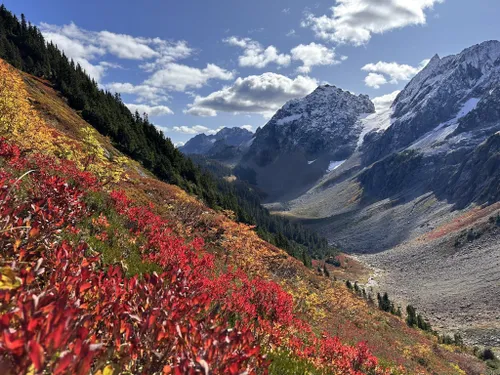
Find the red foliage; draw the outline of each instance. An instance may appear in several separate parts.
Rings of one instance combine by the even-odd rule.
[[[78,171],[73,164],[36,155],[23,159],[17,148],[0,139],[0,156],[9,163],[12,173],[17,175],[34,169],[20,194],[21,182],[6,170],[0,171],[0,249],[3,260],[0,290],[0,371],[7,374],[26,374],[32,365],[36,373],[83,374],[102,368],[109,362],[118,368],[134,373],[213,374],[266,374],[268,364],[260,350],[264,344],[268,349],[285,346],[298,355],[315,359],[318,364],[340,374],[380,373],[376,368],[377,362],[364,345],[352,347],[342,345],[337,338],[314,336],[310,326],[293,315],[293,298],[276,283],[258,278],[250,278],[239,269],[216,273],[214,256],[205,251],[202,238],[188,243],[173,234],[164,220],[153,212],[151,207],[137,207],[120,191],[111,194],[117,212],[128,220],[132,228],[130,235],[143,238],[142,258],[161,267],[162,273],[127,278],[120,265],[105,266],[100,257],[93,254],[85,243],[76,244],[61,240],[61,233],[78,233],[77,222],[94,214],[83,203],[84,192],[97,186],[95,178],[87,173]],[[108,222],[101,214],[96,221],[96,227],[106,228]]]

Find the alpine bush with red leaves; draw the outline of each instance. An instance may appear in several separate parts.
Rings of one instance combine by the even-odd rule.
[[[0,374],[86,374],[95,373],[154,374],[267,374],[269,365],[266,354],[285,350],[309,362],[326,374],[382,374],[376,360],[362,343],[355,347],[343,345],[337,338],[315,335],[310,326],[294,314],[293,298],[274,282],[250,276],[238,269],[217,267],[215,255],[207,252],[202,238],[187,241],[174,235],[167,222],[154,212],[154,207],[136,205],[122,192],[105,193],[95,176],[79,170],[72,162],[35,154],[23,155],[17,147],[0,139],[0,362]],[[90,220],[93,224],[93,240],[105,243],[114,237],[138,247],[142,262],[155,265],[160,271],[128,276],[126,260],[105,264],[103,257],[86,238],[87,229],[81,226]],[[104,213],[96,211],[84,202],[90,192],[98,192],[107,196],[113,209],[126,224],[123,233],[113,232]]]

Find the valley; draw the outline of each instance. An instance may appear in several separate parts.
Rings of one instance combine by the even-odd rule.
[[[500,375],[500,40],[466,44],[403,42],[391,50],[402,62],[365,62],[378,55],[367,45],[372,36],[409,25],[423,26],[436,0],[419,3],[337,0],[331,8],[333,15],[316,18],[308,4],[301,8],[301,31],[284,31],[277,19],[291,16],[293,9],[273,9],[271,4],[239,4],[250,22],[275,14],[265,25],[294,45],[288,51],[260,44],[255,38],[271,30],[244,22],[201,25],[217,17],[209,12],[233,9],[230,4],[169,13],[159,5],[144,4],[144,13],[166,16],[159,22],[125,22],[135,9],[131,3],[107,19],[100,32],[83,28],[66,17],[84,12],[87,8],[60,8],[68,24],[49,24],[42,9],[35,9],[36,25],[0,4],[0,375]],[[416,56],[408,48],[433,56],[436,50],[452,51],[404,65],[401,55]],[[204,34],[196,48],[187,41],[195,32]],[[188,15],[198,22],[171,26]],[[307,29],[314,34],[315,42],[304,40]],[[239,50],[240,56],[221,53],[227,49]],[[372,98],[359,89],[383,93]],[[132,26],[142,34],[124,34]],[[374,25],[382,16],[385,29]],[[242,37],[231,31],[238,26]]]
[[[499,140],[500,118],[490,106],[496,102],[500,42],[487,42],[456,55],[441,59],[437,56],[412,80],[389,107],[377,108],[377,113],[358,120],[370,130],[375,124],[379,130],[368,132],[356,151],[333,171],[328,170],[306,193],[290,200],[281,200],[265,205],[276,214],[295,219],[326,237],[337,247],[354,255],[368,266],[383,270],[378,282],[379,290],[387,292],[402,304],[412,303],[424,312],[434,326],[445,332],[461,332],[470,345],[498,346],[500,300],[499,291],[500,249],[496,219],[499,214],[500,171]],[[463,84],[467,85],[456,92],[459,96],[448,104],[440,102],[439,92]],[[482,70],[473,80],[462,80],[458,76],[470,74],[471,69]],[[409,112],[404,113],[405,103],[411,101],[412,105]],[[457,109],[443,113],[446,104]],[[438,113],[432,109],[443,105]],[[425,116],[441,116],[434,119]]]

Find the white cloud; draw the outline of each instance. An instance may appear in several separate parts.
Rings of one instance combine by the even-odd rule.
[[[374,73],[369,73],[365,78],[365,84],[370,87],[377,89],[378,89],[383,85],[387,84],[388,82],[384,76],[385,75]]]
[[[176,148],[179,148],[185,145],[185,142],[179,141],[180,142],[175,142],[174,145]]]
[[[286,35],[287,37],[291,37],[296,35],[296,33],[295,29],[290,29],[288,33]]]
[[[241,128],[251,132],[253,132],[253,126],[251,125],[244,125],[239,128]]]
[[[272,45],[265,48],[259,43],[249,38],[239,39],[234,36],[223,40],[224,42],[230,45],[239,47],[244,49],[243,55],[239,56],[239,65],[242,67],[248,67],[263,68],[272,63],[274,63],[280,66],[288,66],[292,58],[286,54],[280,54],[276,47],[272,46]]]
[[[167,64],[176,61],[187,58],[193,54],[194,50],[188,46],[186,41],[169,42],[156,38],[152,40],[152,44],[157,51],[159,52],[160,56],[153,61],[140,65],[140,67],[146,71],[151,72],[161,68]]]
[[[163,105],[155,106],[151,106],[143,104],[135,104],[130,103],[125,105],[130,109],[131,113],[136,111],[140,113],[141,114],[146,113],[150,116],[155,116],[170,115],[175,113],[168,107]]]
[[[170,97],[163,89],[149,85],[142,84],[138,85],[134,85],[130,83],[113,82],[108,84],[104,85],[105,88],[113,92],[125,94],[130,94],[137,95],[138,101],[142,103],[147,102],[151,104],[157,105],[158,103],[167,101]]]
[[[335,59],[335,50],[332,48],[327,48],[326,46],[319,44],[313,43],[307,45],[301,44],[297,46],[291,50],[292,59],[300,61],[304,64],[296,70],[302,73],[309,73],[313,66],[322,65],[330,65],[335,64],[340,62]]]
[[[159,56],[159,52],[155,51],[147,44],[151,43],[151,39],[138,38],[123,34],[118,34],[107,31],[102,31],[97,33],[97,43],[107,49],[112,54],[120,58],[124,59],[141,60],[148,59]]]
[[[210,129],[204,126],[200,125],[196,125],[191,127],[187,126],[173,126],[172,131],[184,134],[193,135],[195,135],[211,131]]]
[[[214,135],[216,134],[224,128],[224,126],[221,126],[216,129],[212,129],[205,132],[205,134],[210,135]]]
[[[197,107],[194,107],[183,110],[183,113],[201,117],[215,117],[218,113],[214,110],[209,108]]]
[[[411,25],[422,25],[426,23],[426,11],[432,8],[435,4],[443,2],[445,0],[337,0],[336,5],[331,8],[332,14],[317,17],[312,14],[308,14],[302,23],[302,27],[310,27],[318,38],[337,43],[350,43],[356,45],[366,44],[371,38],[373,34],[379,34],[391,30]]]
[[[390,107],[400,92],[399,90],[393,92],[389,94],[374,98],[372,101],[374,104],[377,112],[379,111]]]
[[[298,75],[295,80],[279,74],[267,72],[261,75],[255,75],[237,79],[232,86],[228,86],[205,97],[197,96],[192,104],[189,105],[188,113],[195,114],[196,111],[203,110],[219,111],[233,113],[258,113],[266,117],[270,116],[286,102],[289,100],[305,96],[312,92],[317,86],[317,81],[312,78]]]
[[[290,12],[290,8],[284,8],[282,11],[282,13],[287,14],[291,13]]]
[[[361,68],[364,71],[370,72],[365,79],[366,85],[377,89],[382,85],[389,83],[396,84],[410,80],[412,78],[428,64],[429,60],[427,59],[422,61],[418,67],[414,67],[406,64],[399,64],[395,62],[381,62],[367,64]]]
[[[92,61],[101,59],[106,54],[112,55],[120,59],[137,60],[151,60],[139,66],[148,72],[161,68],[166,64],[188,57],[193,53],[193,49],[189,47],[185,41],[178,41],[174,42],[163,40],[159,38],[150,38],[136,37],[124,34],[119,34],[107,31],[91,31],[80,28],[73,23],[61,26],[41,23],[40,28],[46,40],[55,44],[70,58],[81,65],[89,75],[98,81],[102,78],[108,68],[119,68],[118,64],[102,61],[96,63]]]
[[[169,63],[162,68],[151,75],[144,83],[156,87],[164,88],[176,91],[184,91],[191,88],[199,88],[205,85],[210,79],[229,80],[234,79],[234,73],[221,68],[213,64],[207,64],[206,68],[202,69],[195,68],[175,63]]]

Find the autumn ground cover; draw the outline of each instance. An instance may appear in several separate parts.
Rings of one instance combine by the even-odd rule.
[[[19,73],[0,61],[0,255],[0,372],[7,374],[131,373],[280,374],[461,374],[465,364],[474,360],[458,349],[438,346],[436,338],[408,327],[398,318],[379,311],[349,291],[340,283],[319,275],[277,248],[260,239],[251,227],[233,222],[231,212],[214,212],[180,189],[149,177],[136,163],[123,157],[104,139],[78,117],[45,82]]]

